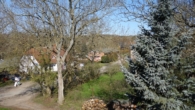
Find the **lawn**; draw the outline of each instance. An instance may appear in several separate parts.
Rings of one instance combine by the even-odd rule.
[[[53,95],[53,97],[45,98],[47,97],[38,96],[34,101],[50,108],[57,106],[63,110],[80,110],[84,101],[88,100],[91,98],[97,98],[102,100],[106,103],[107,103],[112,100],[117,99],[128,99],[124,95],[125,92],[133,93],[133,89],[129,86],[127,84],[124,78],[124,76],[122,72],[118,72],[111,75],[112,74],[104,74],[102,75],[98,78],[90,81],[86,83],[81,84],[72,89],[66,91],[65,96],[65,101],[63,105],[59,107],[56,102],[57,102],[57,94]]]
[[[0,107],[0,110],[10,110],[10,109],[2,107]]]
[[[67,93],[65,97],[65,103],[63,107],[63,109],[69,109],[71,108],[75,110],[80,110],[81,107],[84,101],[89,99],[92,98],[98,98],[105,101],[107,103],[112,100],[117,99],[125,99],[124,93],[129,92],[133,92],[132,88],[131,88],[126,84],[123,73],[119,72],[111,75],[107,74],[101,75],[98,79],[92,80],[88,82],[78,86],[75,88],[71,90],[67,91]]]
[[[14,84],[14,82],[10,80],[9,80],[5,82],[0,82],[0,87],[2,87],[12,84]],[[1,109],[0,108],[0,110],[1,110]]]

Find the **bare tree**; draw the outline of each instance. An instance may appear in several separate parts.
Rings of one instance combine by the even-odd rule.
[[[176,28],[179,28],[181,31],[182,32],[191,30],[192,31],[192,35],[193,39],[190,40],[191,42],[192,43],[187,46],[187,50],[186,48],[183,53],[184,53],[183,56],[184,58],[188,58],[191,57],[191,58],[195,55],[194,50],[195,52],[195,45],[194,47],[195,41],[195,35],[194,31],[195,27],[195,0],[184,0],[186,1],[180,0],[175,0],[175,16],[174,16]]]
[[[46,43],[50,45],[51,48],[53,42],[56,47],[57,53],[58,76],[58,104],[62,104],[64,100],[64,84],[63,79],[62,70],[67,68],[66,67],[65,61],[67,57],[67,56],[74,45],[75,41],[75,38],[84,35],[88,34],[88,27],[92,24],[97,22],[101,19],[106,16],[113,11],[112,7],[117,5],[117,0],[112,1],[108,0],[12,0],[13,5],[15,8],[15,12],[18,17],[19,15],[21,20],[20,25],[24,30],[25,30],[32,33],[38,37],[43,36],[41,37],[46,37],[47,39]],[[60,51],[63,47],[67,47],[64,49],[66,50],[62,57],[61,58]]]
[[[13,21],[16,21],[12,19],[14,19],[13,13],[12,15],[11,9],[10,11],[5,2],[5,0],[0,0],[0,32],[3,33],[8,32],[8,27],[11,28],[9,27],[13,27]]]
[[[188,0],[184,1],[180,0],[175,0],[175,4],[176,10],[175,8],[176,13],[175,18],[177,25],[178,26],[181,28],[190,28],[195,27],[195,0]]]
[[[158,4],[159,0],[122,0],[120,1],[121,7],[119,13],[124,17],[122,18],[130,21],[131,20],[135,20],[145,22],[150,17],[149,10],[153,8]],[[195,27],[195,18],[194,20],[195,14],[195,0],[174,0],[174,4],[172,4],[172,8],[175,12],[175,21],[176,25],[180,27],[181,28],[187,27],[190,28]]]
[[[121,19],[121,20],[128,21],[134,20],[136,21],[143,22],[147,21],[147,18],[148,20],[150,16],[149,15],[149,8],[150,8],[159,0],[120,0],[120,7],[119,11],[118,11],[121,16],[122,16]]]
[[[0,43],[0,56],[5,60],[1,66],[0,68],[10,70],[10,68],[16,72],[18,68],[18,64],[20,60],[20,58],[24,51],[28,49],[33,43],[32,41],[35,41],[35,37],[33,37],[28,34],[23,32],[19,32],[18,20],[16,16],[14,14],[12,9],[5,0],[0,0]]]

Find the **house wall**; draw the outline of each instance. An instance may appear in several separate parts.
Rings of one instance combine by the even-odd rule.
[[[103,52],[97,52],[99,51],[95,52],[95,53],[94,55],[94,51],[90,51],[92,52],[89,52],[87,56],[89,60],[92,60],[94,56],[94,61],[97,61],[95,62],[100,61],[101,61],[101,57],[105,55],[104,54]]]
[[[29,73],[27,72],[32,71],[36,69],[37,68],[41,68],[38,62],[34,57],[35,56],[23,56],[21,59],[19,67],[19,70],[20,72]],[[56,71],[58,70],[57,65],[58,64],[53,64],[51,67],[51,71],[57,72]]]
[[[51,68],[51,71],[55,71],[54,72],[58,71],[57,64],[53,64]]]
[[[29,73],[27,72],[35,70],[35,68],[40,68],[38,61],[32,56],[23,56],[20,61],[19,70],[20,72]]]
[[[54,47],[49,49],[45,47],[41,47],[33,48],[29,49],[26,53],[27,56],[32,56],[34,60],[35,59],[37,61],[34,61],[38,63],[35,63],[39,65],[40,68],[40,64],[47,63],[53,64],[49,66],[48,69],[49,69],[50,67],[51,71],[56,71],[58,70],[57,65],[57,58],[56,60],[57,53],[56,46],[54,45],[52,46]],[[29,68],[35,69],[34,68],[34,63],[30,62],[28,63],[27,63]],[[27,68],[21,66],[21,69],[19,70],[26,72],[27,70]],[[64,55],[65,51],[66,50],[61,49],[60,54],[62,56]],[[22,62],[28,62],[28,60],[24,59],[26,60]],[[44,58],[45,62],[43,60]]]

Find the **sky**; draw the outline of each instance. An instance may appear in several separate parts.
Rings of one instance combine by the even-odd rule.
[[[128,20],[124,17],[122,17],[124,16],[117,13],[113,13],[115,14],[109,15],[106,19],[107,24],[108,22],[108,27],[111,29],[108,31],[108,35],[110,32],[110,34],[121,35],[129,36],[130,35],[136,35],[140,32],[140,28],[138,27],[143,26],[143,23],[133,20],[128,21],[130,20]]]
[[[125,21],[127,22],[122,22],[114,23],[116,22],[111,22],[112,28],[111,34],[112,33],[113,33],[117,35],[127,35],[125,36],[132,35],[136,35],[140,32],[140,28],[138,27],[142,24],[135,21]]]
[[[116,14],[116,13],[114,14],[110,16],[109,15],[109,20],[108,20],[105,22],[109,21],[108,23],[110,29],[109,30],[106,34],[110,34],[121,35],[129,36],[130,35],[137,35],[140,31],[139,25],[140,27],[142,24],[136,21],[126,21],[123,19],[121,19],[121,16]],[[10,0],[6,0],[6,1],[8,4],[9,6],[10,4]]]

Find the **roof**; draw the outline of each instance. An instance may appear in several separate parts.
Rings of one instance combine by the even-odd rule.
[[[56,64],[57,62],[57,56],[56,58],[57,54],[56,48],[54,45],[52,49],[45,47],[32,48],[26,52],[26,55],[29,55],[34,56],[37,61],[41,64],[45,63],[49,63]],[[62,49],[60,52],[60,55],[63,56],[65,52],[66,51]]]
[[[92,51],[88,53],[87,57],[91,60],[93,59],[94,61],[101,61],[101,57],[105,55],[104,52],[94,51]],[[93,58],[94,56],[94,59]]]
[[[88,57],[89,56],[101,56],[99,57],[104,56],[104,52],[94,51],[92,51],[88,53]],[[95,52],[95,55],[94,54]]]

